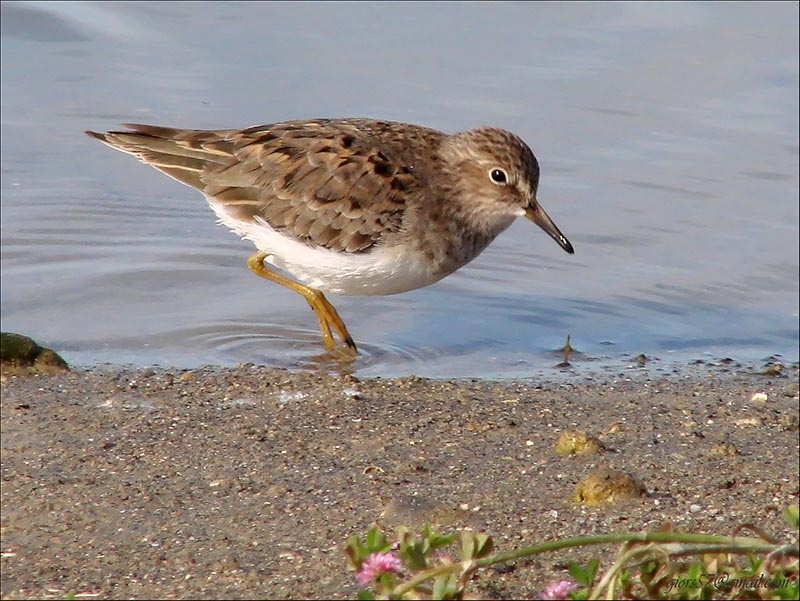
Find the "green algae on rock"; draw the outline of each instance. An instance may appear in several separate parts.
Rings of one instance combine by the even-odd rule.
[[[577,502],[591,505],[605,501],[612,502],[624,499],[631,499],[645,496],[646,490],[643,484],[634,478],[623,472],[611,470],[595,472],[590,474],[581,480],[576,487],[574,498]]]
[[[40,346],[30,337],[14,333],[0,333],[0,370],[3,374],[16,375],[43,375],[57,373],[70,370],[67,364],[55,351]]]
[[[605,448],[601,441],[596,437],[584,431],[571,429],[562,432],[555,447],[557,453],[565,455],[592,454],[604,452]]]

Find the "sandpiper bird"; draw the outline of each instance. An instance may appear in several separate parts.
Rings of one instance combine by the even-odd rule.
[[[303,295],[315,313],[327,350],[335,349],[334,331],[354,355],[357,348],[340,316],[322,292],[349,295],[390,295],[429,285],[449,275],[479,255],[515,218],[524,216],[545,230],[570,255],[574,248],[538,203],[539,165],[531,150],[518,136],[500,129],[484,127],[451,135],[427,127],[386,121],[356,118],[299,120],[230,130],[193,130],[124,123],[128,131],[85,132],[90,136],[131,155],[171,177],[202,192],[220,221],[259,249],[247,262],[253,272]],[[264,262],[295,277],[297,282],[267,267]]]

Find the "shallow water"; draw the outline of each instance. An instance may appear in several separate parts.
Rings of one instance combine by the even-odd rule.
[[[70,4],[19,2],[2,4],[2,329],[27,334],[61,352],[69,363],[88,365],[104,362],[182,366],[252,362],[281,366],[313,365],[321,349],[316,322],[303,299],[251,275],[244,262],[253,248],[219,225],[200,194],[82,135],[84,129],[106,130],[131,121],[186,127],[225,128],[307,117],[366,116],[419,123],[452,132],[488,124],[513,130],[531,144],[542,166],[540,201],[577,249],[570,257],[531,223],[518,221],[474,262],[436,285],[401,295],[379,298],[331,297],[364,354],[350,369],[361,375],[524,376],[552,369],[567,333],[584,357],[622,366],[640,352],[667,364],[708,356],[755,360],[777,353],[790,362],[798,358],[798,17],[796,4],[366,4],[188,3]]]

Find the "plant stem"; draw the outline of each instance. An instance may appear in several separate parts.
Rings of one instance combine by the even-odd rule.
[[[729,549],[738,549],[730,552],[753,553],[769,552],[774,549],[774,544],[767,543],[761,539],[747,538],[736,538],[725,536],[705,535],[663,532],[643,532],[639,533],[626,533],[579,537],[549,542],[519,549],[477,560],[476,563],[481,567],[514,560],[535,554],[574,547],[612,543],[643,543],[650,542],[673,543],[691,543],[703,545],[724,545]]]

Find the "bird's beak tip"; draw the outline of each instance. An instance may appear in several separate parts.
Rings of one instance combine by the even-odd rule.
[[[525,217],[536,224],[555,240],[563,250],[570,254],[574,254],[574,248],[567,238],[563,235],[559,229],[543,209],[537,204],[532,204],[526,209]]]

